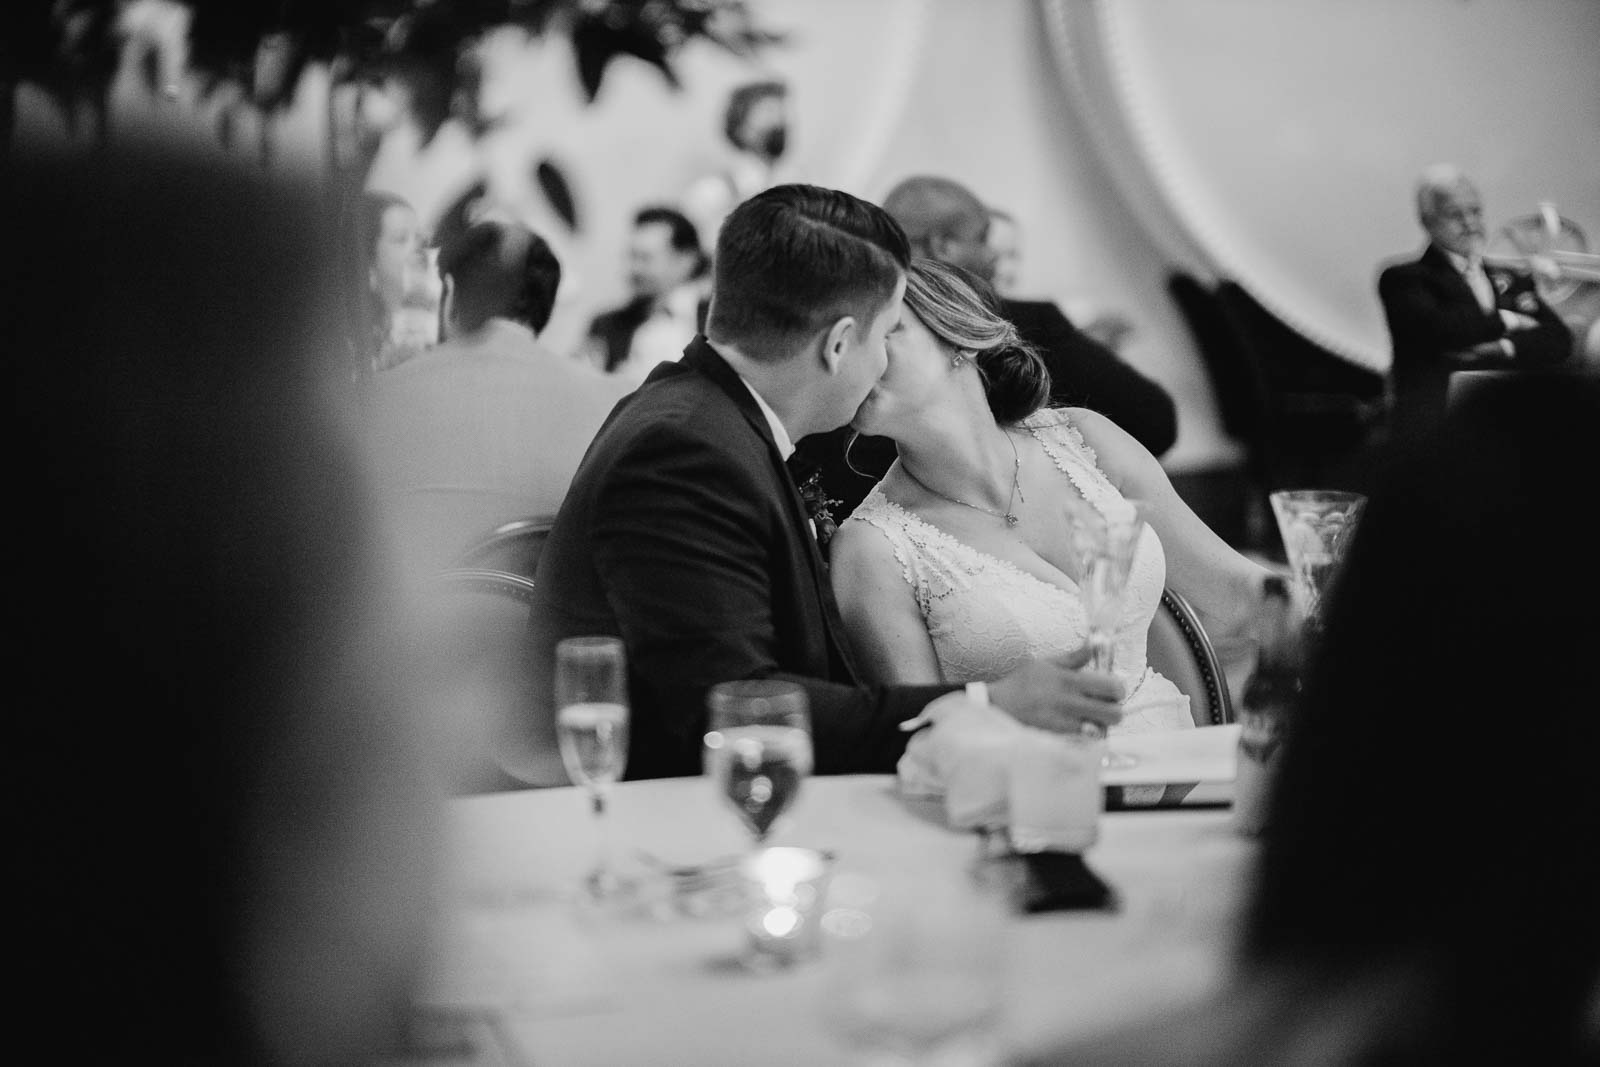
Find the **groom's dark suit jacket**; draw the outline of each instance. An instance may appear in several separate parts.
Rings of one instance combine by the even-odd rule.
[[[1573,351],[1572,333],[1559,315],[1540,298],[1530,275],[1494,266],[1484,268],[1496,293],[1496,311],[1483,312],[1470,286],[1442,249],[1430,243],[1419,258],[1385,266],[1377,283],[1392,342],[1393,424],[1397,430],[1416,433],[1442,415],[1447,380],[1452,370],[1499,367],[1522,369],[1555,365],[1566,361]],[[1539,325],[1530,330],[1507,332],[1498,310],[1518,311],[1538,319]],[[1512,344],[1516,356],[1472,354],[1472,346],[1504,338]]]
[[[868,687],[861,682],[847,647],[825,567],[808,526],[804,505],[758,405],[736,373],[698,336],[679,362],[660,364],[641,388],[616,406],[583,459],[539,560],[531,630],[537,675],[549,679],[555,641],[570,635],[621,635],[628,651],[633,719],[627,777],[641,778],[700,774],[706,690],[719,681],[763,677],[793,678],[809,692],[817,773],[891,772],[908,737],[897,726],[950,687]]]

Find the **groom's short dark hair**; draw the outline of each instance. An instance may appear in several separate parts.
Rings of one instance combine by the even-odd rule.
[[[881,208],[843,192],[809,185],[790,184],[773,187],[739,204],[721,226],[714,263],[714,288],[705,332],[714,341],[731,344],[752,358],[778,360],[843,316],[853,316],[863,324],[870,322],[888,301],[909,262],[909,243],[899,224]]]

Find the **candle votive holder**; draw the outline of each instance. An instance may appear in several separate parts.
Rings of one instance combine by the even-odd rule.
[[[763,847],[741,862],[740,871],[746,894],[744,924],[748,940],[745,962],[756,969],[780,968],[815,958],[821,951],[821,921],[832,868],[830,856],[816,850],[793,847]]]

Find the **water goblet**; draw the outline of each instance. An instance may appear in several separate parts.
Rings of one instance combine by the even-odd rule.
[[[759,849],[779,818],[793,804],[804,778],[811,773],[813,756],[807,693],[798,683],[778,680],[741,680],[714,685],[708,693],[708,730],[704,742],[705,771],[753,837],[753,846]]]
[[[1314,640],[1320,631],[1322,604],[1335,579],[1346,547],[1359,519],[1366,498],[1359,493],[1331,490],[1301,489],[1275,491],[1268,496],[1282,538],[1291,576],[1292,594],[1308,640]]]
[[[1143,502],[1120,499],[1109,503],[1104,513],[1086,505],[1073,509],[1071,543],[1080,567],[1079,587],[1087,622],[1086,642],[1090,650],[1089,668],[1110,674],[1114,667],[1116,638],[1132,564],[1146,524],[1147,507]],[[1107,747],[1100,764],[1106,768],[1125,768],[1137,765],[1137,759]],[[1082,732],[1098,739],[1105,736],[1103,727],[1085,722]]]
[[[628,752],[629,714],[624,645],[619,638],[602,636],[564,638],[556,647],[554,683],[558,745],[570,779],[588,789],[598,838],[596,860],[583,885],[592,900],[611,901],[623,896],[631,887],[617,875],[612,865],[606,809],[610,788],[622,774]]]

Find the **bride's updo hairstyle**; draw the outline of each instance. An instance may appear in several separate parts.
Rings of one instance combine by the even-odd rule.
[[[998,424],[1015,424],[1046,404],[1051,384],[1048,370],[1034,347],[1020,337],[1013,324],[1001,315],[999,299],[990,285],[968,271],[928,258],[914,259],[908,271],[905,304],[940,341],[958,352],[969,353],[983,383],[989,406]]]

